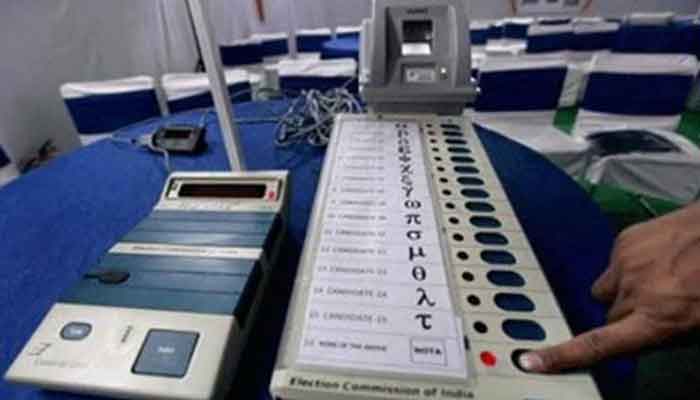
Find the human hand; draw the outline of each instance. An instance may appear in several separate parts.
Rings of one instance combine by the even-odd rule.
[[[612,356],[637,352],[647,347],[655,345],[700,326],[700,202],[687,208],[649,222],[634,226],[620,234],[613,249],[609,267],[593,286],[592,293],[599,300],[612,304],[608,314],[608,325],[582,334],[563,344],[526,353],[518,360],[523,369],[537,373],[554,373],[566,370],[587,367]]]

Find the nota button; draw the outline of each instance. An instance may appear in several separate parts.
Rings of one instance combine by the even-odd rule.
[[[77,322],[72,322],[65,325],[62,329],[60,333],[61,338],[65,340],[74,341],[78,341],[86,338],[91,332],[92,328],[89,323]]]

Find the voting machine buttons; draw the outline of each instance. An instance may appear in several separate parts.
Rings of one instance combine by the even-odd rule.
[[[199,334],[194,332],[183,332],[151,329],[148,333],[140,353],[133,367],[133,373],[138,374],[167,377],[180,378],[184,377],[186,373],[199,336]]]
[[[70,322],[63,327],[60,333],[61,338],[65,340],[73,341],[77,341],[85,339],[90,334],[92,330],[92,326],[88,323],[78,322]]]
[[[515,349],[511,354],[511,361],[516,368],[521,371],[525,373],[529,373],[521,364],[521,356],[526,353],[530,351],[531,350],[523,349]]]

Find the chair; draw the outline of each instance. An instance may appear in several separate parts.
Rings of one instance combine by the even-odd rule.
[[[677,25],[679,30],[680,40],[678,52],[685,54],[691,54],[700,60],[700,20],[694,19],[677,22]],[[700,77],[697,78],[687,103],[687,108],[692,111],[700,111]]]
[[[674,13],[638,13],[629,15],[626,17],[619,31],[614,48],[614,52],[627,53],[651,53],[655,54],[666,53],[677,53],[677,45],[680,40],[680,33],[673,21]]]
[[[488,39],[485,49],[486,55],[503,56],[517,55],[523,53],[526,47],[526,42],[525,37],[521,35],[523,29],[529,19],[512,19],[508,20],[501,20],[492,22],[488,32]],[[508,34],[511,37],[506,36],[506,26],[510,26]]]
[[[485,47],[489,39],[491,28],[491,22],[482,20],[471,20],[470,23],[470,37],[469,37],[473,52],[475,48],[481,48]]]
[[[528,35],[528,30],[531,25],[535,23],[535,20],[532,18],[509,18],[504,21],[504,31],[503,35],[505,39],[522,40],[526,40]]]
[[[227,45],[221,45],[220,49],[222,64],[225,68],[240,68],[252,73],[261,73],[265,55],[263,46],[261,41],[256,39],[246,39],[244,40],[239,40]]]
[[[171,113],[177,113],[190,110],[213,107],[213,99],[211,94],[209,78],[206,73],[177,73],[163,75],[161,82],[167,101],[168,107]],[[252,95],[251,76],[256,77],[244,70],[238,69],[231,69],[224,72],[227,85],[232,102],[240,102],[251,101]]]
[[[480,74],[480,84],[481,92],[477,98],[473,118],[476,124],[500,133],[542,154],[572,176],[579,176],[584,172],[587,165],[588,144],[584,141],[570,137],[553,126],[553,124],[567,71],[566,60],[562,55],[538,56],[523,55],[507,57],[489,57],[482,66]]]
[[[260,42],[262,49],[263,61],[267,64],[276,62],[285,57],[289,54],[288,43],[288,34],[283,32],[278,33],[264,33],[252,34],[251,39]]]
[[[574,26],[570,23],[566,24],[557,24],[543,25],[539,24],[530,26],[527,38],[527,53],[531,55],[555,55],[555,57],[564,57],[567,61],[568,65],[567,76],[563,86],[562,93],[559,104],[560,107],[571,107],[577,104],[581,85],[583,78],[583,69],[585,61],[578,57],[573,57],[569,51],[571,48],[574,36]]]
[[[298,91],[311,89],[326,90],[346,86],[351,92],[355,93],[358,91],[357,74],[357,61],[351,58],[344,59],[317,60],[309,59],[282,60],[276,67],[279,78],[279,86],[284,91]]]
[[[573,36],[571,37],[570,48],[572,51],[580,53],[593,53],[599,51],[608,50],[612,49],[615,44],[616,37],[621,25],[617,23],[611,22],[589,23],[578,22],[573,25]]]
[[[652,54],[626,54],[600,53],[594,57],[581,109],[579,111],[575,127],[575,135],[586,138],[590,133],[602,130],[631,128],[656,129],[675,131],[679,123],[697,71],[697,61],[694,56],[684,55]]]
[[[671,12],[641,12],[639,13],[633,13],[626,15],[624,19],[625,23],[638,26],[665,26],[670,24],[674,21],[675,13]]]
[[[528,54],[537,53],[544,53],[568,51],[571,47],[573,36],[573,24],[551,25],[545,25],[535,24],[530,26],[527,32],[527,46],[526,51]]]
[[[700,149],[683,137],[673,132],[658,130],[613,130],[600,132],[588,137],[593,146],[592,162],[586,174],[586,178],[593,183],[615,186],[638,195],[648,196],[681,204],[687,204],[696,200],[700,189]]]
[[[359,39],[360,36],[361,26],[338,26],[335,32],[337,38],[354,38]]]
[[[477,74],[481,64],[486,56],[486,48],[489,38],[489,34],[491,27],[491,21],[473,20],[470,23],[470,36],[469,38],[471,47],[472,69],[473,74]]]
[[[296,35],[297,53],[299,58],[308,58],[319,59],[322,51],[322,45],[327,41],[331,40],[332,37],[331,30],[327,28],[320,28],[318,29],[313,29],[297,30]]]
[[[162,115],[155,87],[154,79],[148,76],[137,76],[123,79],[88,82],[72,82],[61,85],[60,92],[82,142],[86,145],[110,136],[112,132],[119,128]]]
[[[597,17],[588,17],[585,16],[581,17],[576,17],[571,20],[574,25],[579,24],[595,24],[607,22],[612,22],[614,21],[609,21],[605,18],[596,16]]]
[[[558,17],[554,16],[552,17],[540,17],[536,18],[536,23],[540,25],[564,25],[569,24],[573,22],[572,18],[564,17]]]
[[[584,95],[590,69],[590,65],[593,57],[597,52],[608,51],[613,47],[620,24],[607,22],[598,22],[592,23],[585,20],[574,22],[573,33],[570,43],[569,61],[567,79],[565,83],[560,103],[560,107],[571,107],[581,103]]]
[[[488,40],[496,40],[503,39],[504,35],[504,20],[490,20],[488,21],[483,21],[489,23],[488,36]]]
[[[0,145],[0,188],[16,178],[19,174],[17,167],[11,161],[6,153]]]
[[[676,29],[678,30],[678,42],[676,48],[677,53],[694,55],[700,60],[700,20],[684,20],[675,22]]]

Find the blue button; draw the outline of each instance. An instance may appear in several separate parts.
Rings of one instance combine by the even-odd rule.
[[[87,323],[77,322],[71,322],[64,326],[61,331],[60,335],[64,340],[77,341],[81,340],[85,338],[90,334],[92,329],[91,325]]]
[[[145,342],[135,363],[133,369],[133,373],[140,374],[157,376],[181,378],[185,376],[199,336],[199,334],[194,332],[182,332],[163,330],[150,330],[147,335]]]

